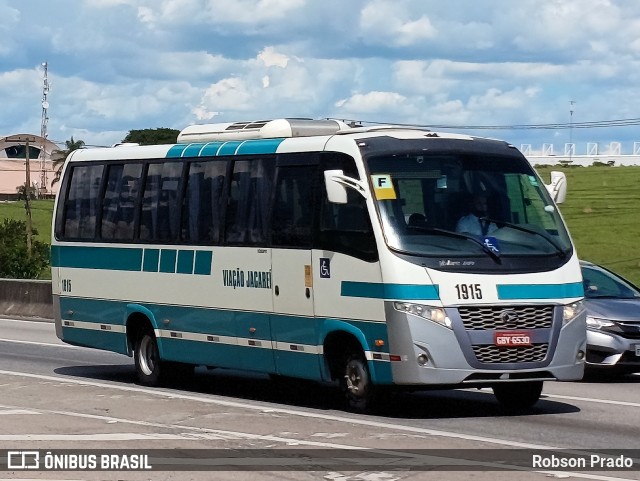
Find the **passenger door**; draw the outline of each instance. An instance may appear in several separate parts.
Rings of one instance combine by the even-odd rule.
[[[315,190],[317,171],[314,154],[292,154],[279,156],[272,219],[272,288],[274,311],[272,316],[271,325],[277,373],[283,375],[315,379],[320,377],[316,324],[313,307],[312,260]]]

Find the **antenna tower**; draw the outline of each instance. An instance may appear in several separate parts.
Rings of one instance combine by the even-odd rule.
[[[48,79],[48,63],[43,61],[42,66],[44,70],[43,77],[43,87],[42,108],[41,131],[41,138],[43,139],[43,143],[40,155],[41,162],[40,163],[41,170],[40,189],[43,193],[47,191],[47,174],[45,166],[45,144],[48,134],[47,129],[48,119],[48,110],[49,104],[47,97],[50,89],[50,85]]]

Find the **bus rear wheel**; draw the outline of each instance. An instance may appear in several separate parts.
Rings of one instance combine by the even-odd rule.
[[[151,329],[145,329],[140,335],[136,343],[134,354],[134,359],[138,380],[142,385],[151,386],[156,386],[160,384],[161,374],[161,364],[157,341],[156,337]]]
[[[375,399],[375,388],[371,380],[366,359],[361,354],[352,354],[346,358],[344,365],[342,378],[340,380],[342,389],[348,409],[358,412],[363,412],[368,410],[373,406]]]
[[[495,396],[502,406],[510,410],[525,410],[532,407],[539,399],[541,395],[543,386],[543,381],[530,381],[526,382],[503,383],[494,385],[493,390]]]

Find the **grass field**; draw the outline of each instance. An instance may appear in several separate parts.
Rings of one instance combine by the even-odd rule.
[[[51,225],[53,206],[53,200],[36,200],[31,202],[32,222],[33,227],[37,230],[38,234],[34,239],[50,244],[51,238]],[[0,219],[10,218],[18,220],[22,220],[26,221],[26,213],[24,201],[18,202],[0,202]]]
[[[604,166],[602,167],[574,167],[568,168],[552,167],[539,167],[538,171],[546,183],[549,181],[549,171],[554,170],[561,170],[566,173],[568,184],[568,195],[565,203],[560,206],[562,215],[567,223],[579,255],[583,259],[601,264],[622,275],[640,286],[640,167],[614,167]],[[53,201],[42,200],[33,202],[32,209],[33,223],[39,233],[36,239],[49,243],[51,232],[51,218]],[[25,219],[25,211],[23,202],[4,203],[0,204],[0,220],[6,217]]]
[[[554,170],[561,170],[567,175],[568,191],[566,202],[559,206],[575,244],[580,258],[604,265],[640,286],[640,167],[605,167],[539,168],[538,171],[545,181],[549,182],[549,171]]]

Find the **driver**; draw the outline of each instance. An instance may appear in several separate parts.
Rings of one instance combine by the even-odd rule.
[[[476,194],[470,199],[469,206],[470,213],[460,218],[456,226],[456,231],[462,233],[466,233],[474,235],[483,236],[489,235],[498,229],[496,225],[486,220],[488,214],[487,199],[486,195],[482,194]]]

